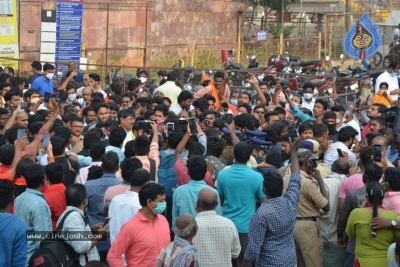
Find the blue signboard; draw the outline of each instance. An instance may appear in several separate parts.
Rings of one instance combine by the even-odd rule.
[[[63,2],[57,2],[56,17],[56,41],[55,60],[56,62],[61,61],[68,62],[72,61],[76,63],[77,67],[79,65],[81,50],[82,21],[83,9],[83,3],[79,2],[69,2],[64,0]],[[58,65],[58,70],[63,72],[67,71],[68,67],[67,65]]]

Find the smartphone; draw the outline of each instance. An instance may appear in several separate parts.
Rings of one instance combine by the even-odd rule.
[[[374,145],[373,148],[373,161],[381,161],[381,157],[382,147],[381,145]]]
[[[186,126],[188,123],[188,121],[184,119],[179,119],[178,124],[181,126]]]
[[[17,140],[18,140],[22,139],[25,134],[25,129],[18,129],[17,134]]]
[[[21,104],[21,108],[23,109],[27,107],[27,104],[23,102]]]
[[[42,145],[44,148],[48,148],[49,143],[50,139],[50,133],[45,133],[43,137],[43,140]]]
[[[102,228],[108,225],[110,220],[110,217],[106,217],[101,228]]]
[[[149,121],[139,121],[139,129],[143,129],[143,130],[147,131],[151,129],[151,125]]]
[[[44,102],[47,103],[50,101],[51,93],[49,92],[45,92],[44,97]]]
[[[188,120],[190,131],[192,134],[198,133],[197,132],[197,127],[195,119],[190,119]]]
[[[339,157],[344,157],[343,153],[342,153],[341,149],[337,149],[337,150]]]
[[[172,122],[168,123],[167,124],[167,132],[175,131],[174,130],[174,123],[170,123]]]
[[[312,159],[311,162],[311,167],[313,170],[317,168],[317,161],[314,159]]]

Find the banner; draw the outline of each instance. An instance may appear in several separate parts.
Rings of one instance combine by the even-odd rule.
[[[19,59],[19,44],[18,25],[16,3],[17,0],[0,0],[0,57],[5,57],[10,58],[10,60],[4,59],[0,59],[0,65],[4,67],[11,67],[18,70],[18,61],[13,59]]]

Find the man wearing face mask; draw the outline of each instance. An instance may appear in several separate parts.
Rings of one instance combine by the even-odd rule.
[[[396,62],[391,62],[387,70],[385,72],[378,76],[375,83],[375,93],[379,92],[381,83],[385,81],[388,85],[388,90],[387,88],[388,93],[392,98],[392,100],[397,102],[398,98],[398,94],[400,94],[400,92],[398,80],[397,76],[399,73],[400,69],[400,65]]]
[[[314,90],[314,85],[311,83],[305,83],[303,86],[303,96],[302,103],[301,107],[304,107],[310,110],[313,110],[315,102],[315,98],[313,98]]]
[[[35,103],[39,101],[40,98],[39,91],[35,89],[29,89],[24,93],[23,97],[24,101],[27,105],[29,107],[34,106]]]
[[[336,127],[335,125],[336,131],[339,131],[343,126],[344,128],[343,122],[345,110],[345,108],[341,106],[332,106],[331,109],[336,115],[336,121],[335,119]]]
[[[138,79],[140,80],[139,91],[138,93],[140,93],[143,91],[148,91],[150,95],[153,95],[154,89],[154,87],[149,84],[148,79],[148,75],[147,71],[143,69],[144,70],[139,71],[137,74]]]
[[[47,92],[52,93],[53,91],[53,79],[52,81],[54,74],[54,66],[48,63],[45,63],[43,67],[43,73],[42,77],[39,77],[35,79],[32,83],[31,88],[37,89],[38,90],[40,95],[43,96]]]
[[[332,111],[328,111],[324,114],[323,118],[323,122],[328,128],[329,134],[328,139],[334,141],[332,142],[336,142],[338,139],[338,130],[336,130],[336,113]]]
[[[156,266],[156,260],[161,250],[170,243],[170,235],[169,224],[165,217],[160,214],[164,212],[166,207],[165,194],[165,190],[164,186],[150,182],[142,187],[139,192],[139,202],[142,207],[135,216],[126,223],[121,229],[111,247],[107,259],[109,265],[115,267],[123,267],[124,263],[121,257],[124,253],[126,262],[131,266],[135,266],[152,267]]]

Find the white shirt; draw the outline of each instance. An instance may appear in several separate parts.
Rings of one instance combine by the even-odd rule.
[[[386,71],[379,75],[378,77],[375,84],[375,92],[376,94],[379,90],[379,87],[382,82],[384,82],[388,83],[389,86],[388,91],[390,92],[394,90],[399,88],[398,80],[397,76],[393,77]],[[391,96],[394,102],[398,100],[398,94],[396,94]]]
[[[308,103],[304,98],[303,96],[302,101],[302,105],[300,106],[308,109],[312,112],[313,112],[313,110],[315,104],[315,100],[317,99],[313,98],[312,99],[310,103]]]
[[[125,147],[126,143],[132,140],[134,140],[134,136],[132,130],[129,131],[125,133],[128,133],[126,134],[126,138],[124,139],[121,149],[123,153],[125,151]]]
[[[351,126],[352,127],[358,132],[358,135],[356,137],[357,141],[361,141],[361,132],[359,124],[354,120],[352,120],[347,123],[343,123],[343,127],[347,126]]]
[[[348,154],[348,157],[353,166],[355,166],[357,159],[354,153],[346,146],[341,142],[340,143],[339,141],[334,143],[325,151],[324,156],[324,162],[327,166],[330,170],[331,169],[333,162],[337,160],[339,157],[337,149],[340,149]]]
[[[170,108],[169,111],[173,112],[177,115],[179,115],[179,114],[182,110],[181,105],[180,107],[179,103],[174,104],[176,105],[172,105],[172,103]],[[190,110],[194,110],[194,108],[191,104],[190,109]]]
[[[100,161],[96,162],[94,162],[90,163],[90,165],[86,167],[80,168],[79,173],[80,174],[76,176],[75,183],[83,184],[83,186],[86,182],[88,178],[88,172],[90,167],[95,166],[100,166],[101,168],[102,162]],[[115,176],[121,181],[123,180],[121,175],[118,171]]]
[[[110,220],[109,224],[110,234],[110,240],[112,244],[119,232],[122,226],[130,220],[141,208],[139,201],[139,197],[138,193],[131,191],[126,191],[124,194],[118,195],[113,198],[110,204],[109,209],[109,214]]]
[[[338,205],[338,199],[340,186],[342,182],[346,176],[342,175],[332,172],[331,174],[323,179],[324,185],[326,190],[328,194],[330,210],[327,212],[321,212],[320,217],[320,226],[321,234],[324,245],[335,247],[338,247],[337,238],[337,225],[339,214],[337,209]]]
[[[171,106],[176,104],[177,103],[177,99],[179,95],[182,91],[180,87],[176,86],[175,82],[171,81],[165,81],[167,82],[160,86],[159,87],[164,94],[164,97],[167,97],[171,99]]]
[[[203,211],[197,214],[196,219],[198,226],[198,231],[196,235],[193,239],[193,243],[197,249],[197,255],[201,266],[214,267],[232,267],[231,260],[233,258],[237,258],[241,250],[238,233],[236,228],[232,221],[216,214],[214,210],[210,211]]]

